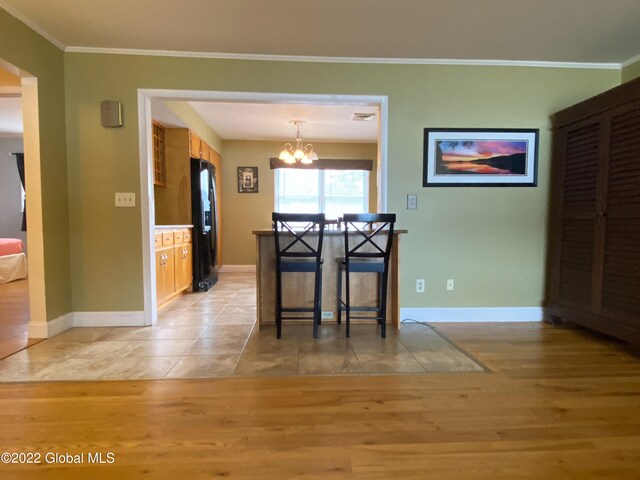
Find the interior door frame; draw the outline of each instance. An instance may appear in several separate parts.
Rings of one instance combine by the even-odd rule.
[[[42,202],[40,144],[39,104],[38,93],[38,78],[0,58],[0,67],[21,79],[21,84],[18,90],[22,101],[23,133],[23,151],[25,155],[25,181],[28,185],[25,207],[29,214],[27,234],[29,319],[28,331],[31,338],[48,338],[51,334],[47,319],[45,276]]]
[[[155,213],[153,181],[152,116],[151,103],[153,99],[176,101],[195,101],[286,104],[319,105],[350,105],[377,106],[379,110],[378,120],[379,124],[377,181],[378,187],[378,211],[385,212],[387,205],[387,154],[388,132],[388,95],[348,95],[302,94],[186,90],[164,89],[138,89],[139,152],[140,156],[140,200],[142,227],[143,278],[144,296],[144,325],[152,325],[157,322],[155,252],[153,232],[155,225]]]

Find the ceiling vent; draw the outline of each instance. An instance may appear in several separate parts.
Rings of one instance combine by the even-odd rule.
[[[352,120],[355,121],[370,121],[374,119],[376,114],[374,113],[354,113],[352,116]]]

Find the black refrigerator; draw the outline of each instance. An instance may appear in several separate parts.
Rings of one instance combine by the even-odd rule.
[[[216,269],[217,259],[217,240],[218,222],[216,184],[216,171],[215,166],[208,162],[199,159],[191,158],[192,221],[193,225],[193,292],[208,291],[218,280]]]

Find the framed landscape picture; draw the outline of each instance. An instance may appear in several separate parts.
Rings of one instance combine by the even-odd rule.
[[[258,193],[258,167],[237,167],[238,177],[238,193]]]
[[[488,129],[424,128],[423,187],[442,186],[537,186],[537,162],[539,129]]]

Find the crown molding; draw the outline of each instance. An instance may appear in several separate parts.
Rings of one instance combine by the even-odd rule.
[[[623,64],[617,63],[560,62],[537,61],[489,60],[435,59],[389,58],[349,57],[307,56],[251,54],[197,52],[190,52],[163,50],[123,49],[70,46],[65,48],[65,52],[76,53],[108,54],[119,55],[154,56],[238,60],[279,61],[329,63],[393,64],[414,65],[438,65],[483,66],[527,67],[550,68],[603,69],[620,70]]]
[[[4,0],[0,0],[0,7],[6,11],[11,15],[47,40],[59,49],[63,51],[65,50],[65,45],[60,41],[51,35],[47,32],[35,22],[31,20],[16,9],[9,5]]]

